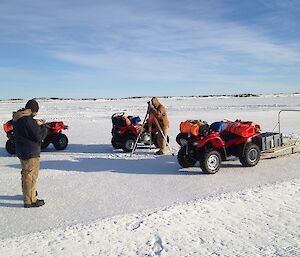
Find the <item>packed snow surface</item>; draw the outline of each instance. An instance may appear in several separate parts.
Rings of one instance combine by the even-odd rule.
[[[300,251],[300,177],[299,173],[300,161],[299,154],[286,155],[275,158],[263,157],[257,166],[250,168],[243,168],[235,157],[224,163],[219,172],[214,175],[205,175],[201,172],[198,163],[194,168],[182,169],[178,164],[175,156],[153,156],[155,150],[141,145],[133,157],[119,150],[115,150],[110,146],[111,115],[116,112],[137,115],[144,119],[148,99],[137,99],[82,101],[69,100],[60,101],[40,100],[40,111],[38,117],[47,121],[62,120],[70,127],[65,133],[69,139],[69,147],[63,151],[57,151],[51,146],[41,154],[41,168],[38,184],[39,197],[45,199],[46,205],[40,208],[28,209],[23,208],[20,178],[20,165],[17,158],[8,154],[5,149],[6,134],[0,131],[0,256],[300,256]],[[167,107],[171,124],[170,128],[171,148],[179,150],[174,139],[179,131],[179,122],[188,119],[201,119],[211,123],[225,118],[232,119],[252,120],[260,124],[263,131],[272,131],[277,123],[278,113],[281,109],[300,109],[300,95],[284,95],[241,98],[226,97],[188,98],[183,97],[162,99],[163,104]],[[281,131],[286,135],[296,136],[300,134],[300,112],[287,112],[281,114]],[[10,119],[12,112],[24,106],[24,101],[2,101],[0,105],[0,120],[1,124]]]

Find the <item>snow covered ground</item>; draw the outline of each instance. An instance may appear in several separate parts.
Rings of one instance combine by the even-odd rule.
[[[112,148],[110,144],[111,114],[122,111],[144,117],[148,99],[124,100],[70,101],[41,101],[39,117],[48,121],[62,120],[71,127],[66,133],[69,138],[69,146],[65,151],[57,152],[50,146],[41,156],[41,169],[38,185],[39,194],[46,202],[45,207],[34,209],[23,209],[20,181],[20,167],[17,158],[8,155],[4,148],[6,137],[2,130],[0,136],[0,256],[216,256],[300,256],[300,169],[300,157],[298,153],[273,159],[264,158],[254,168],[243,168],[235,158],[225,163],[216,175],[203,175],[197,167],[182,170],[173,156],[153,156],[153,151],[144,147],[138,149],[136,155],[132,158],[127,154]],[[196,98],[170,98],[161,100],[167,107],[171,123],[170,134],[172,147],[177,148],[175,141],[180,121],[196,118],[205,120],[210,123],[225,118],[251,120],[261,124],[263,131],[272,131],[277,121],[278,111],[282,109],[300,109],[300,95],[287,95],[271,96],[243,98],[222,97]],[[300,113],[283,113],[281,130],[287,135],[300,133]],[[1,101],[0,106],[0,120],[1,124],[11,118],[11,112],[24,106],[24,102]]]

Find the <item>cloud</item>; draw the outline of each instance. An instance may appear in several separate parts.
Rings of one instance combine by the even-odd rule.
[[[44,54],[44,60],[58,64],[54,69],[50,64],[48,70],[59,80],[67,84],[77,83],[71,76],[76,76],[77,80],[95,85],[101,80],[113,85],[123,81],[128,83],[153,82],[161,85],[170,83],[179,84],[190,83],[194,85],[207,83],[224,86],[245,84],[245,80],[257,85],[256,76],[260,76],[260,81],[271,81],[272,76],[288,77],[298,73],[300,56],[299,39],[295,37],[282,37],[273,34],[272,20],[280,24],[279,14],[282,7],[285,11],[298,7],[286,5],[279,7],[266,0],[265,10],[277,10],[267,12],[260,16],[253,12],[254,20],[233,19],[233,14],[238,13],[240,8],[245,8],[242,3],[230,5],[219,1],[101,1],[60,1],[56,0],[38,1],[30,0],[16,4],[12,1],[3,0],[0,4],[0,33],[2,45],[8,44],[14,47],[25,45],[34,51],[38,50]],[[50,78],[43,73],[35,71],[31,76]],[[286,13],[281,19],[293,22]],[[60,74],[52,69],[61,70]],[[26,69],[26,60],[24,60],[24,69]],[[286,28],[283,23],[281,28]]]
[[[117,74],[124,73],[139,77],[143,74],[147,77],[159,78],[163,79],[169,77],[169,80],[199,78],[206,73],[210,75],[217,72],[225,73],[229,66],[236,67],[238,73],[249,72],[253,66],[259,67],[266,64],[273,67],[273,70],[279,67],[299,64],[299,53],[295,47],[275,43],[256,32],[250,30],[246,27],[233,23],[209,22],[200,20],[194,21],[187,19],[183,20],[169,18],[165,20],[156,18],[151,24],[146,20],[142,27],[128,30],[125,29],[112,40],[107,40],[107,46],[103,48],[103,41],[98,48],[86,51],[80,50],[70,51],[66,49],[62,51],[52,51],[54,58],[70,63]]]
[[[291,46],[264,36],[257,28],[249,27],[227,20],[221,16],[224,6],[196,1],[187,1],[187,5],[180,14],[183,5],[174,0],[174,5],[160,4],[165,1],[153,1],[153,6],[147,1],[101,1],[100,5],[98,1],[83,2],[79,1],[64,2],[58,1],[47,1],[43,4],[35,1],[26,1],[26,5],[16,6],[2,3],[1,24],[1,30],[8,41],[32,43],[49,50],[70,52],[98,54],[108,51],[125,52],[147,52],[152,54],[173,55],[180,55],[188,58],[201,56],[207,52],[216,52],[225,56],[238,55],[268,62],[285,62],[291,64],[299,60],[299,50]],[[192,8],[197,9],[198,16],[193,15]],[[213,54],[212,59],[216,58]]]

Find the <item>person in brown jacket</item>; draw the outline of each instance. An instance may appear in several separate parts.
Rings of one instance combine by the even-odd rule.
[[[158,155],[162,155],[166,154],[167,148],[167,143],[164,138],[167,138],[168,135],[169,121],[166,111],[166,109],[155,96],[154,96],[149,104],[149,109],[150,115],[154,116],[158,122],[161,128],[164,135],[164,137],[159,130],[158,135],[157,141],[160,148],[161,149],[154,154]]]

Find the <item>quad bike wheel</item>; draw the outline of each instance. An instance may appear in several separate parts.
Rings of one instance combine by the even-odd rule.
[[[125,136],[124,140],[123,138],[122,148],[124,152],[131,152],[133,149],[136,141],[136,137],[135,137],[131,135],[126,135],[128,136]]]
[[[111,139],[111,142],[112,146],[116,149],[121,149],[122,147],[116,140],[114,137]]]
[[[244,167],[251,167],[257,165],[258,161],[259,162],[261,154],[261,150],[260,149],[256,144],[252,143],[248,143],[245,147],[243,156],[242,156],[239,158],[241,163]]]
[[[220,168],[222,160],[221,156],[219,152],[213,149],[210,150],[204,153],[200,160],[200,167],[203,172],[209,174],[215,174]]]
[[[187,150],[186,146],[182,146],[184,147],[181,147],[179,151],[177,156],[178,162],[183,168],[193,167],[196,163],[198,161],[194,159],[189,156],[186,151]]]
[[[181,146],[183,146],[187,144],[188,139],[188,135],[185,133],[179,133],[176,137],[176,142]]]
[[[45,136],[47,137],[42,141],[41,145],[41,149],[46,149],[49,145],[51,142],[51,138],[50,140],[49,136]]]
[[[139,140],[139,142],[144,144],[145,145],[150,145],[153,141],[153,135],[151,135],[151,133],[144,131],[145,132],[141,133]]]
[[[57,134],[54,138],[53,143],[55,149],[58,150],[63,150],[67,147],[68,143],[68,139],[66,135],[61,133]]]
[[[5,146],[8,153],[11,154],[16,154],[15,143],[13,139],[8,139],[6,143],[6,146]]]

